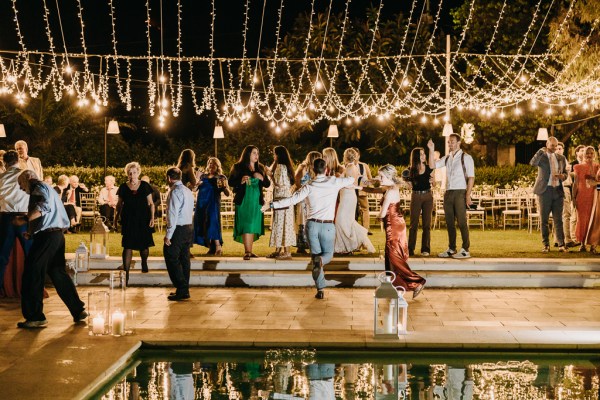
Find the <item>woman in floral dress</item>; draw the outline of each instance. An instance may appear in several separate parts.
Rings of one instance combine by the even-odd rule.
[[[288,208],[279,210],[273,210],[273,215],[269,247],[276,247],[276,251],[269,255],[270,258],[274,258],[282,260],[288,260],[292,258],[289,249],[290,246],[296,246],[297,241],[294,227],[294,210],[292,206]],[[294,182],[293,167],[288,150],[283,146],[276,146],[273,151],[274,157],[274,161],[270,169],[274,186],[273,191],[273,200],[278,200],[284,198],[290,197],[292,193],[291,189]]]

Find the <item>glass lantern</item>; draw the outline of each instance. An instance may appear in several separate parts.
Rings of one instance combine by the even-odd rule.
[[[83,272],[88,271],[89,267],[88,250],[83,241],[82,241],[75,251],[75,271],[79,272]]]
[[[136,310],[132,308],[134,303],[127,300],[126,281],[126,274],[122,271],[110,271],[110,279],[109,286],[110,290],[111,308],[110,322],[112,335],[117,336],[130,335],[135,333],[136,321]]]
[[[378,278],[382,284],[376,290],[374,294],[374,338],[379,339],[399,339],[400,335],[407,333],[407,312],[408,304],[403,296],[405,289],[401,287],[395,288],[392,283],[395,279],[395,274],[390,271],[386,271],[379,274]],[[401,288],[401,292],[397,291]]]
[[[99,259],[104,259],[109,256],[108,249],[108,235],[109,231],[108,227],[104,223],[104,217],[100,217],[96,219],[94,224],[90,232],[90,258]]]
[[[88,293],[88,325],[89,335],[94,336],[110,335],[110,296],[108,291],[94,291]]]

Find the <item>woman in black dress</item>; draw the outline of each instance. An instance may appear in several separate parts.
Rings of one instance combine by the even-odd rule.
[[[410,212],[410,224],[408,245],[409,255],[413,256],[415,251],[419,221],[421,215],[423,234],[422,232],[421,255],[425,257],[429,256],[431,251],[430,242],[430,235],[433,206],[433,196],[431,184],[433,170],[429,166],[433,161],[433,151],[429,148],[429,156],[430,162],[428,162],[424,149],[420,147],[416,147],[411,152],[408,181],[412,189]]]
[[[126,273],[126,280],[128,283],[133,250],[139,250],[142,261],[142,272],[148,272],[148,266],[147,262],[149,254],[149,247],[154,245],[153,239],[154,215],[154,204],[152,198],[152,187],[146,182],[140,180],[141,166],[136,162],[131,162],[126,165],[125,170],[128,181],[120,186],[117,193],[118,197],[118,202],[116,208],[116,221],[120,221],[121,227],[123,254],[122,252],[123,268]]]

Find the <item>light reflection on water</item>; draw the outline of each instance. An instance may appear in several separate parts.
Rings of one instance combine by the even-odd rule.
[[[489,355],[471,355],[449,356],[444,360],[442,353],[435,357],[411,355],[402,360],[400,353],[393,360],[388,357],[353,356],[349,353],[329,353],[322,356],[311,350],[278,349],[260,353],[255,352],[250,356],[201,352],[196,355],[142,356],[142,361],[129,371],[111,388],[102,392],[101,399],[112,400],[141,399],[293,399],[336,400],[340,399],[407,400],[536,400],[549,399],[568,400],[573,399],[598,400],[600,367],[597,358],[545,358],[533,359],[516,354],[514,358]]]

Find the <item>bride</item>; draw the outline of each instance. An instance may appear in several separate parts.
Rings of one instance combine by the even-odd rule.
[[[355,216],[357,201],[357,197],[355,189],[349,189],[345,188],[340,191],[340,197],[335,222],[336,233],[334,249],[334,253],[351,253],[359,250],[362,246],[370,253],[374,253],[375,249],[368,237],[368,231],[356,221]],[[357,152],[351,148],[344,150],[343,160],[345,167],[344,176],[355,178],[355,185],[357,185],[360,174],[359,169],[355,162],[358,158]]]

